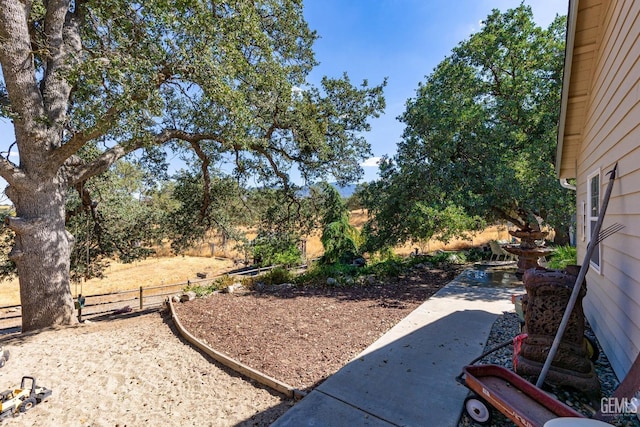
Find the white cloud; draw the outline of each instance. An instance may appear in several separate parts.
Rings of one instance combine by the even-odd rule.
[[[291,90],[292,98],[292,99],[297,100],[301,100],[304,91],[301,87],[295,86],[293,86]]]
[[[363,163],[359,164],[363,167],[378,167],[381,157],[373,157],[366,159]]]

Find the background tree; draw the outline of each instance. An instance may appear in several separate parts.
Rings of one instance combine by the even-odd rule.
[[[165,228],[161,226],[167,213],[166,205],[150,196],[151,188],[145,185],[145,171],[133,163],[120,160],[107,172],[78,186],[78,191],[70,193],[66,205],[67,218],[66,223],[67,228],[74,236],[76,240],[71,252],[70,267],[72,281],[102,276],[102,272],[111,259],[117,258],[121,262],[129,262],[146,257],[154,252],[153,248],[160,244],[167,234]]]
[[[179,253],[205,238],[208,233],[216,233],[235,240],[243,238],[243,233],[238,232],[237,227],[242,225],[246,226],[250,221],[250,212],[244,201],[247,196],[247,191],[238,185],[237,180],[223,174],[211,172],[206,185],[203,181],[203,177],[201,173],[192,174],[187,171],[181,171],[174,176],[168,200],[176,204],[164,209],[165,215],[160,225],[164,230],[174,252]]]
[[[237,180],[256,175],[264,185],[289,188],[289,172],[296,166],[303,178],[313,180],[329,174],[344,182],[358,178],[362,172],[357,163],[371,153],[361,133],[369,128],[367,120],[384,109],[383,85],[354,87],[346,77],[322,80],[321,88],[307,87],[305,79],[315,63],[311,45],[316,37],[303,19],[301,0],[239,0],[232,2],[209,2],[194,0],[171,2],[152,0],[134,4],[123,0],[33,1],[5,0],[0,9],[0,102],[2,115],[13,120],[19,164],[0,157],[0,175],[10,184],[5,191],[17,211],[6,223],[15,234],[15,244],[9,256],[16,266],[20,282],[23,331],[76,322],[70,287],[70,257],[74,241],[73,230],[67,230],[65,205],[69,188],[85,187],[85,182],[109,169],[117,160],[134,151],[143,150],[145,158],[157,161],[162,152],[154,147],[164,145],[182,155],[201,171],[205,204],[209,193],[211,162],[232,161]],[[96,152],[88,160],[78,154],[87,148]],[[82,203],[90,209],[92,201],[83,196]]]
[[[321,241],[323,245],[324,251],[322,258],[322,262],[326,264],[343,263],[349,263],[359,256],[359,235],[358,230],[349,223],[349,209],[336,188],[325,182],[318,186],[321,193],[320,201],[322,218],[320,223],[322,227]]]
[[[438,224],[427,219],[436,215],[458,224],[445,230],[476,223],[474,216],[490,222],[500,220],[509,221],[521,229],[536,229],[541,221],[557,229],[556,239],[567,238],[569,221],[574,204],[574,194],[562,188],[555,177],[554,166],[564,51],[565,18],[557,17],[546,30],[536,27],[529,7],[522,5],[504,13],[494,10],[484,22],[482,30],[460,43],[419,87],[415,99],[408,100],[406,112],[399,118],[407,125],[396,155],[382,166],[381,179],[368,191],[367,206],[376,217],[368,226],[369,234],[390,242],[430,235],[425,229]]]
[[[384,251],[407,242],[419,245],[423,251],[427,242],[432,239],[448,242],[455,237],[466,237],[467,233],[481,229],[486,225],[482,217],[468,215],[461,206],[453,204],[444,192],[435,186],[430,185],[424,168],[416,167],[402,168],[385,158],[380,164],[380,180],[359,187],[358,195],[368,209],[369,219],[363,228],[365,244],[363,249],[368,252]]]

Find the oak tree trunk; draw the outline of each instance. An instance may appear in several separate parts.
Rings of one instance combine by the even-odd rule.
[[[564,226],[557,226],[559,227],[554,227],[555,235],[554,239],[554,243],[560,246],[568,245],[570,242],[570,238],[569,231],[568,227]]]
[[[22,333],[55,325],[66,325],[77,323],[74,311],[74,304],[70,287],[70,255],[73,239],[65,228],[65,211],[66,187],[60,173],[46,181],[35,182],[28,190],[9,187],[6,192],[13,202],[16,210],[16,216],[7,220],[7,224],[16,234],[14,247],[9,256],[16,264],[20,285],[20,295],[22,307]]]

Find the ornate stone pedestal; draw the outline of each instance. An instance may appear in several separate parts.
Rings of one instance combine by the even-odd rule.
[[[514,369],[519,375],[537,378],[545,361],[559,327],[579,271],[576,266],[572,266],[563,271],[548,270],[540,267],[527,270],[524,274],[523,280],[527,293],[526,300],[523,305],[525,322],[525,330],[528,336],[522,343],[521,351],[514,357]],[[582,391],[593,397],[600,397],[600,384],[588,355],[584,337],[585,326],[582,300],[586,292],[586,285],[584,282],[557,353],[545,380],[548,384],[573,387]]]

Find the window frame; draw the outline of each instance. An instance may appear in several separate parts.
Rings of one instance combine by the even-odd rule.
[[[601,177],[601,169],[599,168],[587,176],[587,197],[586,216],[585,220],[587,228],[587,244],[591,242],[592,229],[597,221],[601,206],[601,186],[602,182]],[[601,245],[598,244],[592,256],[589,260],[590,266],[594,270],[601,275],[602,257]],[[594,197],[597,197],[597,203],[595,215],[592,215],[594,210],[593,207]],[[595,188],[598,194],[593,194],[594,190],[592,181],[597,177],[597,184]]]

